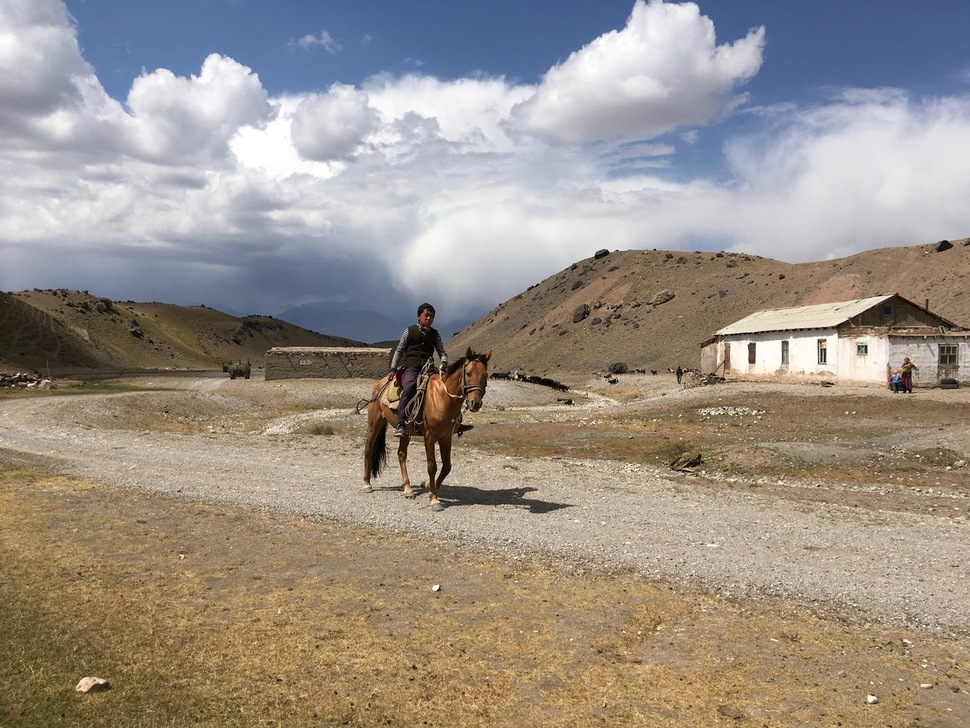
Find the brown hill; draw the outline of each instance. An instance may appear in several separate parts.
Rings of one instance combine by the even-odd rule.
[[[757,310],[798,306],[897,293],[964,327],[970,325],[970,241],[966,240],[873,250],[837,260],[795,264],[745,254],[662,251],[618,251],[582,260],[510,299],[454,336],[446,345],[453,357],[470,346],[477,351],[493,351],[492,371],[513,370],[556,378],[567,373],[604,373],[614,362],[648,370],[698,366],[701,343],[711,337],[716,330]]]
[[[55,375],[90,370],[221,369],[224,362],[236,359],[249,359],[256,366],[262,366],[265,351],[275,346],[362,346],[361,342],[319,334],[267,316],[235,317],[204,306],[188,307],[162,303],[115,302],[86,292],[57,289],[25,291],[11,294],[0,293],[0,370],[32,369],[45,374],[49,371]]]
[[[962,326],[970,326],[970,239],[913,246],[878,249],[835,260],[795,264],[744,254],[665,251],[615,251],[579,261],[498,306],[445,343],[453,358],[467,348],[493,352],[492,371],[512,370],[564,379],[570,374],[603,373],[616,362],[633,369],[658,370],[699,364],[699,346],[719,328],[755,311],[897,293]],[[84,292],[59,289],[0,293],[0,371],[29,369],[61,375],[81,370],[220,369],[226,360],[247,359],[261,367],[265,352],[274,346],[363,346],[362,342],[319,334],[267,316],[235,317],[204,306],[188,307],[162,303],[115,302]]]

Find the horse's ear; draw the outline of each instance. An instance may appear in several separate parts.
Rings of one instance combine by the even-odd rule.
[[[490,360],[492,352],[491,353],[491,349],[485,356],[485,361],[487,364]]]
[[[474,353],[469,345],[466,351],[465,358],[469,360],[473,359]]]

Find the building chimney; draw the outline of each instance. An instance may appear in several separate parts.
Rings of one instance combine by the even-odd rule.
[[[925,300],[925,307],[924,307],[927,312],[929,312],[929,300],[927,297]]]

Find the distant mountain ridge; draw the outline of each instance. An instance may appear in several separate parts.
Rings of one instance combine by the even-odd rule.
[[[276,314],[276,317],[311,331],[325,332],[329,335],[338,336],[375,343],[397,341],[406,327],[416,322],[416,311],[411,315],[392,317],[372,311],[351,310],[344,304],[336,304],[324,302],[317,302],[302,305]],[[451,320],[443,319],[435,322],[435,326],[446,339],[472,322],[472,320]]]
[[[740,253],[645,250],[607,252],[577,262],[525,290],[466,326],[436,322],[452,360],[470,349],[492,352],[491,371],[516,370],[554,377],[603,372],[616,362],[652,371],[699,364],[700,345],[718,329],[757,311],[897,293],[964,327],[970,327],[970,240],[964,239],[910,246],[878,249],[835,260],[795,264]],[[414,317],[407,316],[398,321],[373,312],[334,311],[321,303],[296,308],[307,316],[294,321],[259,315],[237,317],[203,306],[188,307],[162,303],[115,302],[83,291],[61,289],[0,293],[0,371],[31,369],[40,372],[158,369],[220,370],[223,362],[244,357],[261,367],[266,350],[275,346],[364,346],[382,337],[361,336],[371,325],[391,328],[382,345],[392,345]],[[359,334],[351,337],[335,335],[353,331]]]
[[[365,346],[362,342],[340,337],[318,334],[272,317],[255,315],[238,318],[204,306],[190,307],[161,303],[118,302],[83,291],[65,289],[37,290],[0,294],[0,370],[32,370],[43,374],[109,370],[220,370],[226,361],[248,358],[256,367],[262,366],[265,351],[275,346]]]
[[[380,313],[369,311],[346,310],[342,305],[336,305],[329,303],[320,302],[305,304],[276,314],[276,317],[311,331],[326,332],[331,335],[340,336],[363,341],[373,341],[386,340],[398,336],[407,324]]]

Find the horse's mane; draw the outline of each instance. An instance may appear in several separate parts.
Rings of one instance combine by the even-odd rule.
[[[470,356],[463,356],[448,366],[445,376],[449,376],[462,367],[469,361],[479,361],[487,366],[486,354],[476,353],[469,350]]]

